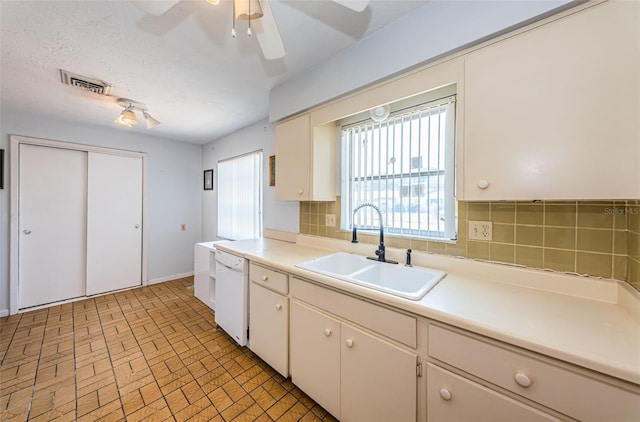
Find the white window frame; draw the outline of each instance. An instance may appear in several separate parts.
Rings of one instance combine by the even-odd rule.
[[[263,181],[263,151],[259,150],[245,154],[218,161],[217,166],[217,237],[225,239],[238,240],[262,237],[263,195],[262,191]]]
[[[341,230],[352,230],[354,223],[359,230],[377,230],[380,224],[377,214],[371,207],[361,208],[354,217],[353,210],[362,203],[371,203],[381,208],[385,233],[392,236],[407,237],[428,240],[439,240],[448,241],[457,239],[457,222],[455,192],[455,94],[392,113],[384,122],[378,122],[368,119],[342,127],[341,134],[342,153],[341,214]],[[437,119],[444,129],[444,141],[439,143],[444,149],[444,156],[437,170],[413,170],[414,166],[408,163],[400,163],[400,170],[391,175],[382,169],[383,164],[379,162],[382,155],[389,156],[390,133],[385,134],[377,133],[401,122],[405,123],[412,119],[416,119],[425,114],[443,113],[444,118]],[[444,208],[443,219],[437,218],[437,230],[424,229],[424,220],[419,224],[420,213],[411,211],[411,204],[408,211],[399,208],[395,198],[404,192],[408,198],[407,202],[416,201],[420,204],[421,198],[412,198],[412,194],[426,191],[419,179],[437,177],[442,176],[443,197],[427,198],[427,205],[432,200],[436,201],[439,215],[440,208]],[[394,204],[387,203],[389,195],[395,191],[380,187],[383,182],[388,186],[389,180],[400,178],[403,185],[394,197]],[[369,149],[358,154],[353,151],[355,142],[363,145],[367,142],[377,143],[377,147],[372,145]],[[398,223],[398,216],[404,213],[410,222],[407,226]],[[374,191],[362,189],[354,190],[356,182],[362,187],[370,183]],[[360,166],[362,177],[355,178],[353,168],[356,164]],[[410,157],[411,162],[421,165],[423,158]],[[403,145],[417,140],[404,138]],[[427,222],[431,227],[433,223],[433,214]],[[351,130],[351,140],[346,134],[345,130]],[[402,171],[403,166],[409,166],[409,171]],[[377,192],[373,184],[378,183]],[[369,172],[361,170],[365,166]],[[443,132],[438,130],[438,137]],[[387,147],[386,153],[381,151]],[[407,208],[405,203],[401,208]],[[351,162],[358,159],[358,163]],[[403,123],[400,128],[406,127]]]

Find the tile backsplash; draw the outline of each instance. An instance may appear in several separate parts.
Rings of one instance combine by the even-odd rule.
[[[640,200],[624,201],[518,202],[458,202],[458,240],[454,242],[426,241],[387,235],[384,240],[387,246],[443,254],[521,265],[537,268],[624,280],[640,291]],[[350,231],[340,230],[340,196],[336,202],[302,202],[300,208],[300,232],[304,234],[348,240],[352,237]],[[491,221],[493,225],[493,241],[470,240],[468,234],[468,221]],[[359,241],[376,244],[379,236],[359,233]],[[326,214],[336,214],[336,227],[325,226]]]

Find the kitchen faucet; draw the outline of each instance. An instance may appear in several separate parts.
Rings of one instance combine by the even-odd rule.
[[[379,230],[380,243],[377,250],[374,252],[377,257],[367,257],[367,259],[376,260],[380,262],[384,262],[394,264],[398,264],[398,262],[391,260],[387,260],[385,257],[385,252],[383,222],[382,214],[379,208],[371,203],[363,203],[356,207],[353,212],[353,216],[361,209],[365,207],[371,207],[378,213],[380,225]],[[352,236],[352,243],[358,243],[356,226],[353,223]]]

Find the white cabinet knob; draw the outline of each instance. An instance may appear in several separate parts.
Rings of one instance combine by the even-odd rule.
[[[276,310],[280,310],[282,307],[280,304],[276,304]]]
[[[302,195],[304,193],[303,189],[299,188],[301,189],[298,189],[298,195]]]
[[[480,189],[485,189],[489,186],[489,182],[486,180],[482,179],[478,181],[477,186]]]
[[[531,379],[525,374],[521,373],[517,373],[515,376],[515,380],[518,385],[525,388],[529,387],[532,383]]]
[[[269,277],[267,275],[263,275],[262,278],[263,281],[267,281]]]
[[[347,347],[351,348],[353,346],[353,342],[352,339],[347,339],[345,343]]]
[[[330,336],[332,332],[330,328],[325,328],[324,331],[325,336]]]
[[[443,399],[446,401],[447,401],[451,400],[452,396],[449,390],[445,388],[441,388],[439,392],[442,399]]]

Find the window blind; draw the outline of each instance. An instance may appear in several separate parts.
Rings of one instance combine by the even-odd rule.
[[[385,232],[411,237],[452,239],[456,238],[456,223],[454,189],[454,162],[455,95],[446,98],[394,113],[386,121],[378,122],[369,120],[342,127],[342,213],[343,229],[348,230],[355,226],[361,229],[377,229],[380,223],[376,212],[368,207],[361,209],[354,217],[353,210],[362,203],[372,203],[382,210]]]
[[[262,151],[257,151],[248,154],[224,160],[218,162],[218,202],[217,223],[218,237],[234,240],[262,237]]]

